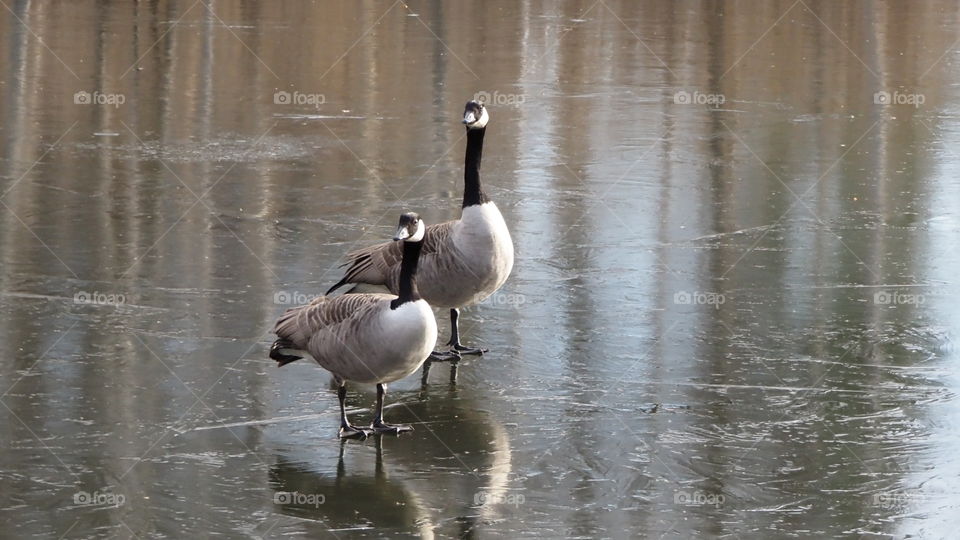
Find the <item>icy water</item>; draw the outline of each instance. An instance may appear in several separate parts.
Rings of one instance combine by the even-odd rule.
[[[960,520],[960,364],[960,213],[958,6],[950,2],[582,2],[5,2],[0,10],[0,534],[9,538],[551,537],[934,538],[955,536]],[[412,434],[341,443],[337,438],[337,400],[327,372],[304,361],[279,369],[267,357],[272,323],[285,308],[321,293],[340,277],[336,267],[346,250],[387,239],[403,209],[418,210],[431,224],[458,217],[465,139],[459,120],[466,99],[485,92],[490,115],[482,179],[512,228],[517,255],[513,275],[499,294],[462,315],[463,340],[490,348],[488,355],[461,363],[455,385],[445,363],[390,386],[388,420],[415,425]],[[349,410],[358,423],[370,422],[373,388],[351,386]]]

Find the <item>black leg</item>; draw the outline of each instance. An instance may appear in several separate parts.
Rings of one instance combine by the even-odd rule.
[[[383,422],[383,408],[386,385],[379,383],[377,385],[377,401],[375,417],[371,429],[376,433],[389,433],[398,434],[405,431],[413,431],[412,427],[405,425],[393,425]]]
[[[375,414],[374,424],[382,424],[383,416],[383,408],[385,391],[386,389],[384,384],[378,382],[377,387],[377,401],[376,405]]]
[[[346,389],[345,384],[341,383],[338,390],[338,395],[340,408],[341,424],[339,435],[340,438],[358,438],[363,439],[367,437],[367,432],[350,424],[345,413],[345,407]]]
[[[455,351],[461,355],[463,354],[472,355],[481,355],[488,350],[480,348],[470,348],[462,345],[459,338],[459,329],[458,324],[459,314],[459,310],[455,308],[450,309],[451,331],[451,336],[447,345],[453,348],[451,352]]]
[[[451,334],[447,345],[455,348],[461,345],[460,343],[458,322],[459,316],[459,310],[455,308],[450,308]]]
[[[428,379],[429,373],[432,363],[430,357],[423,363],[421,382],[422,385],[425,386],[428,384]]]
[[[439,361],[455,361],[461,358],[460,352],[454,348],[447,351],[433,351],[428,359],[428,363],[430,360]],[[455,343],[459,343],[457,320],[458,314],[458,310],[454,309],[450,309],[451,325],[451,338],[446,345],[451,346]],[[425,383],[426,379],[424,378],[423,382]]]

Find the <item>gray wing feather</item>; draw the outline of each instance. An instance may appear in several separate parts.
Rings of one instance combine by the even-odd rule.
[[[344,284],[351,283],[361,283],[387,286],[394,295],[398,293],[399,270],[402,258],[402,242],[391,241],[349,252],[346,257],[346,262],[342,265],[347,267],[344,277],[328,293]],[[452,248],[452,231],[456,221],[451,221],[427,226],[419,263],[420,268],[428,267],[443,259],[443,255],[450,252]]]
[[[372,315],[383,301],[392,299],[391,295],[375,294],[356,294],[333,297],[318,297],[307,305],[288,309],[277,322],[274,331],[279,337],[289,340],[298,348],[307,350],[316,356],[322,356],[324,352],[312,350],[311,343],[316,342],[315,337],[321,334],[329,334],[344,339],[349,339],[349,333],[354,332]]]

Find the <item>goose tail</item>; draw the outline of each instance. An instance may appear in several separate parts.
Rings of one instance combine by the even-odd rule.
[[[304,357],[288,354],[292,348],[292,343],[283,339],[277,339],[271,347],[269,357],[278,362],[278,367],[282,367],[292,362],[302,359]]]
[[[278,362],[278,368],[304,357],[295,353],[302,353],[300,345],[305,345],[306,338],[301,330],[298,318],[304,306],[287,310],[276,323],[274,331],[278,338],[272,345],[269,354],[270,358]]]

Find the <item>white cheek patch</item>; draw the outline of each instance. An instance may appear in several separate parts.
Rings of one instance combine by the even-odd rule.
[[[472,110],[466,112],[464,116],[464,124],[470,129],[475,129],[484,128],[489,118],[485,107],[480,110],[479,116]]]
[[[423,240],[425,233],[425,227],[423,221],[419,220],[417,225],[417,229],[415,233],[411,236],[409,238],[410,241],[418,242]]]
[[[469,127],[474,128],[483,128],[487,124],[489,117],[486,108],[484,107],[481,112],[480,118],[472,125]]]

